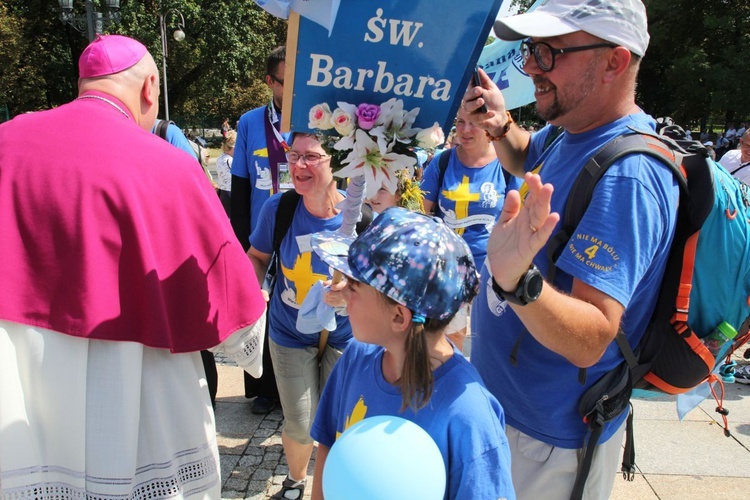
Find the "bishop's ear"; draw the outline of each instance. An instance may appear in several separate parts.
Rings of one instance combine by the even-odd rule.
[[[142,99],[149,105],[153,105],[158,103],[159,95],[159,82],[157,76],[154,74],[150,74],[144,81],[142,85],[141,94]]]

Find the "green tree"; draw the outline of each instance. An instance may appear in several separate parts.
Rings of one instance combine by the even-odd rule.
[[[651,37],[648,51],[642,62],[638,81],[637,100],[643,109],[654,116],[672,116],[679,124],[702,128],[715,124],[722,131],[727,123],[750,120],[750,99],[745,98],[744,88],[750,80],[750,3],[745,0],[645,0]],[[533,0],[513,0],[522,13],[532,4]]]
[[[161,48],[158,13],[177,8],[184,15],[186,39],[178,43],[170,37],[178,19],[173,15],[167,16],[169,36],[167,66],[170,114],[182,126],[218,125],[225,116],[233,121],[243,112],[266,101],[270,95],[263,82],[265,57],[275,47],[286,42],[286,22],[268,15],[251,0],[121,0],[122,23],[106,27],[106,31],[132,36],[146,43],[161,69]],[[651,44],[641,66],[637,100],[646,111],[656,116],[672,116],[678,123],[699,126],[713,123],[722,129],[726,123],[750,120],[750,100],[744,98],[744,88],[750,79],[750,3],[745,0],[646,0]],[[4,0],[0,6],[0,106],[7,105],[12,115],[57,106],[75,98],[78,57],[88,42],[86,37],[60,22],[58,0]],[[83,0],[74,0],[75,14],[83,15]],[[531,5],[531,0],[514,0],[523,9]]]
[[[642,64],[638,91],[639,101],[649,113],[660,116],[672,116],[678,123],[702,126],[712,122],[719,124],[722,131],[725,123],[741,121],[750,116],[750,100],[744,99],[743,90],[744,83],[750,80],[750,3],[744,0],[712,0],[700,2],[685,0],[651,0],[646,2],[649,19],[650,45]]]
[[[286,42],[286,21],[272,17],[249,0],[227,0],[220,2],[204,0],[200,1],[164,2],[164,9],[177,8],[185,17],[185,40],[179,43],[170,38],[177,18],[173,15],[167,16],[168,30],[168,53],[167,64],[170,110],[177,117],[182,117],[187,124],[198,125],[198,119],[209,117],[220,124],[224,117],[235,119],[243,112],[267,101],[270,95],[263,81],[266,55],[274,48]],[[157,28],[150,29],[157,34],[149,48],[160,63],[161,48]],[[146,33],[142,32],[142,36],[132,35],[146,41]]]
[[[263,82],[266,55],[275,47],[286,42],[286,21],[271,17],[251,0],[142,0],[121,0],[121,24],[107,25],[105,32],[131,36],[143,42],[149,49],[161,70],[161,47],[159,13],[175,8],[184,15],[186,39],[179,43],[170,37],[180,17],[172,14],[166,16],[168,36],[167,74],[170,115],[182,126],[219,126],[223,117],[237,118],[241,113],[266,101],[270,97]],[[88,42],[87,38],[59,20],[58,0],[4,0],[0,7],[0,41],[4,49],[0,52],[0,105],[7,104],[12,115],[56,106],[72,100],[76,96],[77,60]],[[74,4],[75,14],[84,17],[84,1],[76,0]]]
[[[75,76],[70,73],[70,58],[65,35],[59,28],[60,23],[57,18],[56,2],[40,0],[6,0],[0,7],[0,42],[3,48],[0,52],[0,104],[7,104],[12,115],[48,108],[63,103],[75,88]]]

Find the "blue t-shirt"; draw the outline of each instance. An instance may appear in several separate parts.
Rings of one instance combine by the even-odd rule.
[[[425,171],[420,186],[425,193],[425,199],[438,204],[441,217],[450,228],[463,237],[470,249],[478,268],[486,257],[486,248],[490,232],[502,210],[507,188],[502,168],[497,158],[482,167],[469,168],[463,165],[455,151],[450,156],[442,186],[438,186],[439,169],[438,165],[439,155],[435,156]]]
[[[173,123],[169,123],[167,127],[166,136],[166,141],[189,154],[193,159],[197,160],[195,152],[188,139],[177,125]],[[152,128],[152,133],[156,133],[156,128],[159,121],[157,121]]]
[[[321,219],[309,213],[300,199],[292,219],[292,223],[280,246],[280,267],[277,271],[275,287],[269,305],[269,336],[279,345],[291,348],[302,348],[318,345],[319,334],[304,334],[295,329],[299,309],[309,291],[318,280],[325,280],[329,278],[329,266],[322,261],[312,249],[310,239],[312,234],[326,230],[335,231],[342,225],[343,213],[327,219]],[[273,237],[276,216],[282,193],[271,196],[263,206],[256,225],[250,237],[251,246],[261,252],[273,254]],[[338,349],[344,349],[352,337],[351,328],[348,317],[336,315],[337,328],[329,332],[328,343]]]
[[[644,331],[654,308],[674,231],[678,196],[677,184],[667,166],[647,155],[629,155],[614,163],[597,185],[589,208],[557,261],[558,271],[554,286],[565,293],[571,290],[573,277],[611,296],[625,307],[621,326],[631,345],[636,345]],[[579,369],[561,356],[545,348],[528,332],[510,307],[492,291],[488,268],[484,266],[481,273],[480,293],[473,303],[471,324],[473,335],[471,362],[476,366],[490,390],[503,405],[510,425],[545,443],[571,449],[581,448],[587,430],[578,411],[579,396],[591,385],[623,360],[623,355],[614,341],[607,349],[600,361],[588,369],[585,386],[579,383]],[[538,171],[543,181],[554,186],[551,204],[552,211],[562,214],[573,183],[583,165],[608,140],[625,132],[628,125],[652,131],[655,124],[647,114],[637,113],[585,133],[575,134],[564,133],[543,153],[544,140],[552,128],[548,127],[533,135],[525,169]],[[549,267],[545,247],[534,257],[534,262],[546,277]],[[602,442],[609,438],[626,417],[624,413],[604,427]],[[521,334],[515,366],[509,359]],[[520,190],[522,200],[526,192],[525,184]]]
[[[265,122],[268,118],[268,106],[264,106],[248,111],[242,115],[237,126],[237,137],[231,170],[233,176],[249,179],[251,188],[250,201],[250,233],[254,230],[264,203],[272,194],[273,189],[267,144]],[[291,137],[291,133],[280,134],[283,139],[288,142]]]
[[[382,347],[353,340],[335,366],[324,388],[310,435],[324,446],[332,447],[338,434],[365,418],[381,415],[396,415],[417,424],[431,436],[442,453],[447,475],[445,499],[478,499],[515,498],[511,477],[510,452],[504,429],[503,409],[498,402],[485,388],[477,372],[459,352],[434,371],[434,390],[428,405],[416,412],[409,408],[401,412],[402,399],[399,387],[389,384],[383,376],[381,366],[384,351]]]
[[[191,155],[191,157],[195,158],[195,150],[190,144],[190,142],[177,125],[170,123],[167,128],[167,141],[181,149]]]

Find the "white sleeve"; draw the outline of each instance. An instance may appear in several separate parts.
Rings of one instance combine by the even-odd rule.
[[[223,354],[255,378],[260,378],[263,373],[262,354],[263,354],[265,335],[266,315],[265,311],[258,320],[253,324],[235,332],[221,343],[209,350],[214,353]]]

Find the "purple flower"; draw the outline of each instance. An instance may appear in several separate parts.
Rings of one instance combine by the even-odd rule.
[[[372,104],[360,104],[357,108],[356,115],[357,113],[358,124],[359,128],[366,130],[370,130],[374,125],[380,114],[380,107]]]

